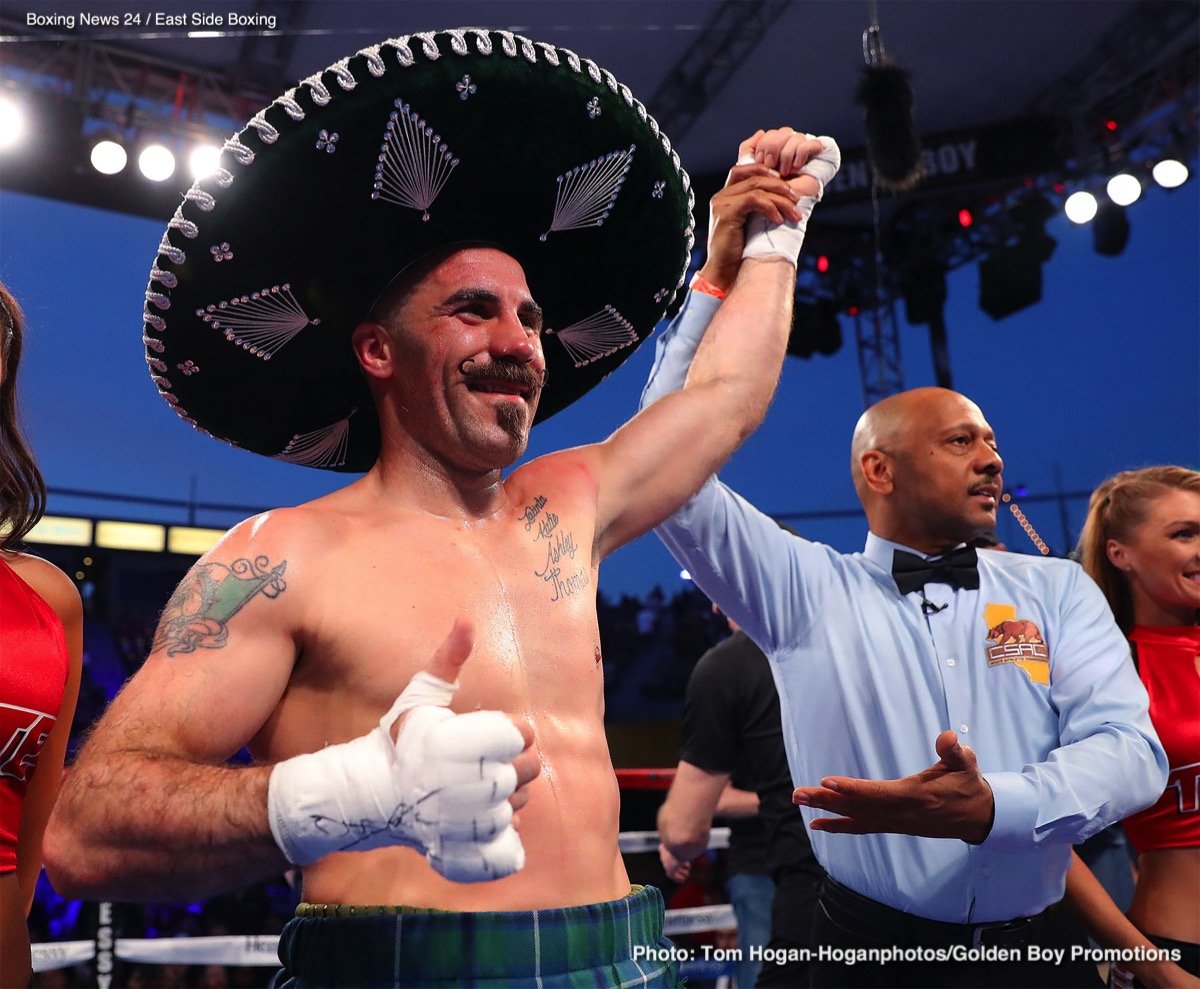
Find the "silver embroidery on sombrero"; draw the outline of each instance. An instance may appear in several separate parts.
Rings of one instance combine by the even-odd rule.
[[[395,109],[389,116],[375,174],[371,198],[423,211],[422,220],[429,221],[429,209],[459,161],[432,128],[401,99],[396,99]]]
[[[239,345],[253,355],[268,360],[298,333],[309,325],[320,325],[320,318],[310,318],[293,295],[290,284],[286,283],[196,310],[196,315],[210,325],[222,331],[226,339]]]
[[[644,105],[610,73],[572,51],[518,35],[510,31],[470,28],[439,33],[427,32],[392,38],[361,50],[368,76],[378,79],[397,70],[402,71],[418,63],[414,48],[431,63],[447,55],[469,55],[472,40],[476,53],[489,57],[493,52],[535,63],[541,58],[549,65],[587,76],[617,94],[659,142],[686,194],[689,218],[696,202],[690,181],[670,143]],[[319,108],[336,99],[339,91],[350,91],[367,77],[356,78],[349,58],[327,68],[336,81],[336,87],[327,87],[319,73],[303,80],[253,117],[242,132],[226,140],[222,155],[235,166],[232,171],[225,166],[192,187],[202,194],[184,197],[204,214],[212,209],[222,190],[230,189],[241,169],[256,164],[256,152],[241,139],[251,133],[267,149],[281,138],[280,130],[267,119],[267,113],[278,107],[293,124],[303,122],[308,116],[298,97],[303,89]],[[161,338],[167,336],[171,289],[156,262],[146,294],[144,343],[149,360],[152,354],[163,354],[166,348]],[[178,244],[178,236],[194,241],[199,234],[199,226],[177,211],[159,245],[159,255],[175,266],[186,264],[188,252]],[[164,397],[183,421],[212,436],[190,416],[170,389],[170,383],[160,375],[155,379]],[[683,285],[694,237],[691,221],[685,228],[685,242],[676,290]],[[207,245],[221,239],[206,230]],[[550,230],[571,229],[566,225],[553,225]],[[600,226],[602,215],[591,223]],[[623,337],[615,349],[627,344]],[[208,191],[199,190],[202,182]],[[439,41],[448,49],[440,50]]]
[[[631,145],[628,149],[614,152],[575,167],[557,178],[557,189],[554,212],[550,228],[538,238],[545,242],[550,232],[604,225],[630,168],[636,145]]]
[[[349,416],[327,426],[307,433],[295,435],[275,458],[302,465],[325,468],[335,467],[344,465],[348,446]]]
[[[638,336],[633,326],[612,305],[606,305],[603,309],[560,330],[548,329],[547,333],[557,336],[578,369],[637,342]]]

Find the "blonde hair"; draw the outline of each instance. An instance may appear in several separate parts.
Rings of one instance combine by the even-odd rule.
[[[1173,488],[1200,494],[1200,472],[1179,466],[1165,465],[1120,472],[1100,484],[1091,495],[1087,515],[1078,544],[1080,562],[1103,592],[1122,631],[1128,635],[1134,624],[1132,596],[1126,576],[1108,559],[1107,544],[1110,539],[1126,541],[1134,529],[1145,521],[1151,502]]]

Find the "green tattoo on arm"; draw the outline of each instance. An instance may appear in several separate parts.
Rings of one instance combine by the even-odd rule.
[[[195,566],[179,585],[163,610],[152,648],[154,652],[166,648],[168,656],[194,652],[197,648],[219,649],[227,642],[229,620],[257,594],[273,599],[287,589],[283,577],[287,564],[285,559],[272,568],[266,555],[253,558],[239,558],[231,564],[206,563]]]

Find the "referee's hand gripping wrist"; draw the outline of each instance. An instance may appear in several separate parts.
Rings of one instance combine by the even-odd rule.
[[[532,740],[507,716],[495,710],[456,714],[449,709],[459,668],[472,650],[473,629],[460,619],[428,665],[414,677],[376,727],[364,736],[281,762],[272,770],[268,791],[268,815],[273,838],[291,862],[304,866],[334,851],[362,851],[402,844],[422,852],[434,869],[447,878],[462,882],[484,881],[509,875],[524,866],[524,850],[513,824],[513,803],[508,799],[537,774],[537,762],[529,750]]]
[[[788,127],[778,131],[769,131],[765,137],[774,143],[752,139],[742,144],[738,164],[761,162],[778,167],[785,178],[793,176],[808,176],[815,181],[815,194],[801,195],[796,203],[798,219],[777,223],[760,214],[753,214],[747,219],[743,258],[762,258],[781,257],[796,265],[804,241],[808,221],[813,209],[823,196],[826,185],[834,178],[841,165],[841,153],[836,141],[826,136],[798,135]],[[803,148],[804,157],[802,166],[794,167],[793,149]],[[775,149],[780,134],[787,143],[783,146],[782,157]],[[796,142],[799,137],[807,138],[808,144]]]

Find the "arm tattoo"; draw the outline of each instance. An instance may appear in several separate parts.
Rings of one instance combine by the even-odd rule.
[[[283,577],[287,564],[285,559],[272,568],[266,555],[252,559],[240,558],[229,565],[214,562],[196,565],[182,581],[164,608],[151,651],[167,648],[167,656],[193,652],[198,648],[216,649],[225,646],[229,620],[257,594],[273,599],[287,589]]]

